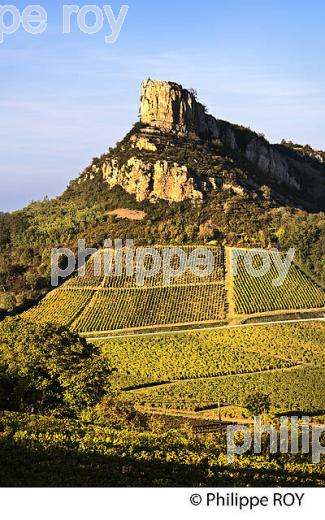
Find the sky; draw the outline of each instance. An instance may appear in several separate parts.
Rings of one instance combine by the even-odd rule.
[[[4,41],[0,45],[1,80],[0,85],[0,211],[11,211],[23,207],[31,201],[59,195],[65,188],[90,162],[92,158],[103,153],[121,139],[138,119],[141,80],[149,77],[181,83],[185,88],[196,88],[201,100],[215,117],[248,126],[264,134],[273,143],[284,138],[325,150],[325,1],[317,0],[154,0],[92,1],[102,10],[104,5],[111,5],[116,18],[123,3],[130,6],[116,42],[107,45],[104,38],[112,33],[106,16],[102,30],[95,34],[85,34],[79,29],[76,15],[71,16],[71,32],[63,35],[63,5],[69,2],[36,0],[47,11],[47,28],[42,34],[28,34],[22,26],[12,34],[4,34]],[[21,13],[32,1],[8,0]],[[0,24],[11,25],[12,19],[6,14]],[[93,14],[85,19],[90,27],[96,22]],[[81,8],[88,3],[75,0],[75,4]]]

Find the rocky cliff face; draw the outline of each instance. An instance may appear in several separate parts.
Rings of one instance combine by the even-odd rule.
[[[178,84],[160,81],[147,80],[143,82],[142,89],[140,115],[142,124],[157,128],[163,132],[176,132],[180,134],[194,134],[203,139],[212,140],[218,139],[232,150],[241,152],[246,158],[257,166],[263,173],[268,175],[277,181],[285,183],[297,189],[301,188],[299,180],[289,173],[289,166],[285,158],[271,145],[262,137],[253,132],[219,120],[206,113],[205,107],[197,101],[195,95]],[[243,144],[243,135],[245,139]]]
[[[300,154],[294,149],[279,145],[272,145],[262,136],[246,128],[217,119],[207,113],[205,106],[197,101],[195,92],[187,90],[177,83],[149,80],[143,82],[142,86],[140,112],[140,123],[120,144],[117,151],[110,153],[101,164],[94,167],[92,173],[100,172],[110,187],[120,184],[128,193],[135,194],[138,201],[146,199],[162,199],[179,202],[187,199],[198,201],[213,189],[221,189],[231,185],[236,193],[243,192],[248,185],[256,189],[265,184],[271,187],[274,194],[280,193],[283,201],[287,201],[287,194],[293,193],[302,206],[307,199],[306,207],[318,207],[324,193],[324,163],[309,156]],[[224,167],[225,154],[229,159]]]
[[[142,124],[159,129],[164,132],[190,133],[192,132],[200,136],[208,138],[210,132],[208,122],[210,116],[207,116],[205,108],[202,104],[197,102],[194,93],[182,88],[182,86],[175,83],[160,81],[147,80],[142,83],[142,90],[140,112],[140,119]]]
[[[197,200],[202,200],[204,194],[197,188],[195,178],[190,174],[186,165],[181,165],[163,160],[158,160],[154,162],[148,162],[132,156],[126,163],[120,166],[115,159],[105,164],[102,170],[104,178],[111,188],[117,185],[123,186],[126,191],[131,194],[135,194],[138,201],[142,201],[146,199],[161,199],[180,202],[186,199]]]

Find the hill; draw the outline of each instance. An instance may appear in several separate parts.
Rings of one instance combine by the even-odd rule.
[[[62,195],[52,200],[45,199],[13,213],[0,213],[0,313],[18,312],[35,303],[50,290],[50,252],[52,247],[68,247],[75,251],[78,238],[85,238],[88,247],[102,247],[105,238],[133,239],[136,245],[167,244],[208,244],[220,247],[276,247],[283,251],[291,247],[296,248],[296,262],[305,274],[324,286],[325,280],[324,264],[325,222],[323,210],[324,192],[324,152],[285,141],[278,145],[272,145],[262,136],[247,128],[213,118],[197,100],[197,94],[174,83],[148,80],[143,83],[140,107],[140,119],[122,141],[99,157],[93,159],[91,163],[68,187]]]
[[[208,114],[205,106],[198,102],[196,92],[187,90],[177,83],[149,80],[142,83],[140,110],[140,122],[115,150],[103,155],[98,162],[93,164],[85,177],[100,174],[110,187],[117,185],[121,186],[129,193],[134,194],[139,201],[149,199],[163,199],[177,202],[188,199],[201,200],[214,189],[231,189],[240,195],[249,190],[258,191],[263,186],[269,187],[272,198],[282,203],[298,205],[310,210],[324,210],[325,186],[325,168],[323,162],[323,156],[319,153],[305,153],[296,146],[272,145],[262,136],[244,127],[219,120]]]

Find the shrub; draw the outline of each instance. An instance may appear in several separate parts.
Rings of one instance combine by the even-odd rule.
[[[264,413],[268,413],[270,409],[271,404],[269,395],[260,393],[256,393],[254,394],[249,396],[246,401],[245,405],[248,411],[252,416],[256,416],[260,415]]]

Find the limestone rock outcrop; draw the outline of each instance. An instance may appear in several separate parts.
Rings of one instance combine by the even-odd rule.
[[[103,177],[112,189],[116,185],[122,186],[129,193],[135,195],[138,201],[142,201],[146,199],[161,199],[179,202],[186,199],[195,200],[202,200],[204,194],[195,186],[195,180],[188,170],[187,166],[174,163],[170,163],[165,160],[158,160],[153,163],[143,161],[143,160],[132,157],[124,164],[120,167],[115,159],[104,165],[103,170]]]
[[[206,112],[206,108],[196,100],[196,95],[192,92],[175,83],[162,81],[148,80],[143,82],[142,87],[140,114],[140,119],[142,124],[157,128],[163,132],[175,132],[179,134],[195,134],[201,138],[211,140],[217,139],[234,151],[239,151],[265,174],[269,175],[273,180],[283,183],[300,190],[300,182],[290,174],[287,161],[266,139],[247,129],[218,120]],[[245,133],[245,139],[241,138]]]
[[[142,85],[140,109],[140,121],[115,149],[113,149],[90,168],[90,175],[100,174],[110,188],[119,185],[129,193],[135,195],[138,201],[161,199],[178,202],[185,200],[200,201],[213,190],[226,189],[231,185],[233,192],[240,196],[247,190],[258,191],[262,186],[269,185],[273,197],[285,205],[291,197],[303,207],[312,208],[322,208],[325,196],[324,177],[324,162],[316,158],[309,152],[303,153],[291,146],[270,144],[263,136],[247,128],[218,119],[208,114],[205,106],[198,102],[195,90],[187,90],[177,83],[147,79]]]
[[[179,133],[188,133],[192,132],[204,137],[209,135],[208,117],[204,106],[196,101],[195,94],[183,88],[182,86],[175,83],[162,81],[155,81],[150,79],[142,83],[141,105],[140,108],[140,119],[143,124],[160,129],[165,132],[170,132],[175,131]]]

